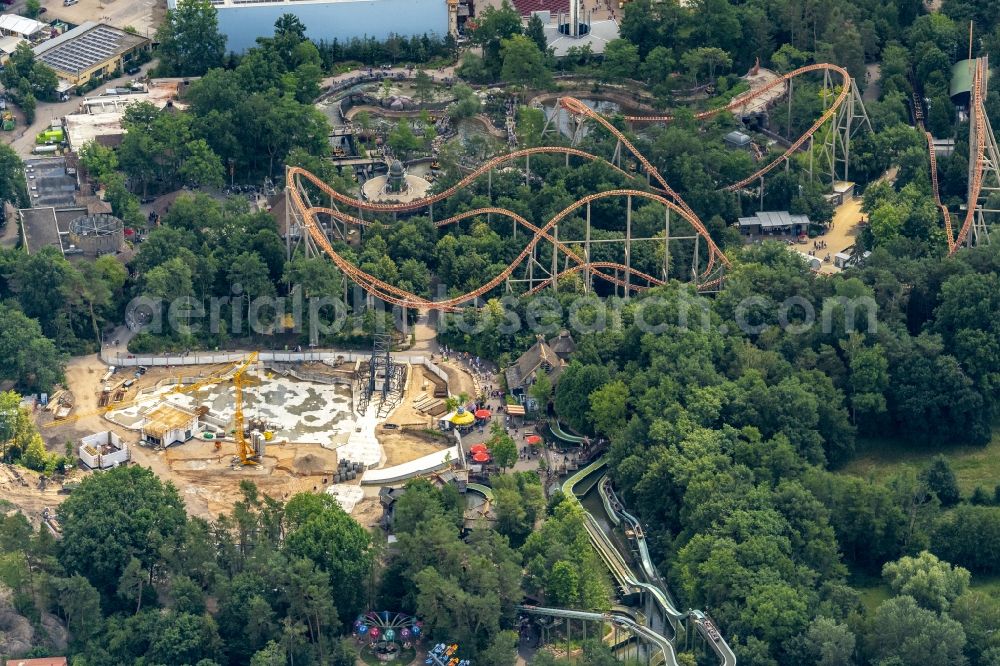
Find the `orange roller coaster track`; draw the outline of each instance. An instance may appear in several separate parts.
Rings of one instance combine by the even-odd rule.
[[[527,259],[541,240],[555,241],[549,232],[556,225],[575,211],[595,201],[607,198],[629,196],[658,202],[680,215],[692,225],[702,238],[710,238],[698,219],[665,197],[647,191],[628,189],[611,190],[586,196],[566,207],[554,216],[542,228],[536,227],[513,212],[497,208],[481,209],[464,213],[439,223],[450,224],[475,215],[493,212],[508,216],[534,232],[524,249],[504,270],[476,289],[457,297],[439,301],[430,301],[381,280],[353,265],[336,251],[320,227],[316,218],[317,214],[338,214],[334,209],[307,207],[294,185],[289,190],[295,207],[301,211],[306,229],[314,243],[327,255],[344,274],[371,294],[391,304],[410,308],[452,311],[460,310],[462,304],[484,295],[511,277],[515,269]],[[633,289],[643,289],[638,285],[629,285],[614,277],[602,273],[597,269],[609,269],[622,271],[653,284],[662,284],[661,280],[625,265],[608,262],[587,262],[562,243],[556,242],[556,248],[580,264],[562,274],[588,269],[595,275]],[[719,282],[718,278],[704,282],[703,286],[713,286]],[[291,174],[303,170],[290,167]]]
[[[576,148],[551,146],[522,149],[489,160],[444,191],[415,201],[402,203],[377,203],[354,198],[337,191],[311,173],[299,167],[288,167],[286,174],[286,188],[291,197],[292,208],[316,247],[329,257],[346,276],[372,295],[390,304],[411,308],[456,311],[464,304],[483,296],[512,276],[515,270],[531,256],[540,241],[546,241],[575,264],[550,276],[528,291],[533,293],[563,276],[584,271],[626,289],[637,290],[648,288],[617,277],[617,273],[638,278],[650,285],[663,284],[661,280],[623,264],[587,261],[549,233],[562,220],[578,209],[600,199],[611,197],[633,197],[659,202],[688,222],[707,246],[707,265],[698,278],[700,288],[715,287],[723,281],[715,263],[727,268],[732,264],[716,244],[697,215],[669,185],[653,164],[610,122],[576,98],[562,97],[559,106],[572,114],[597,122],[637,159],[664,195],[636,189],[617,189],[586,196],[559,212],[540,228],[507,209],[491,207],[466,212],[436,223],[440,227],[479,215],[494,213],[510,218],[533,234],[524,249],[504,270],[476,289],[456,297],[440,301],[431,301],[381,280],[353,265],[335,250],[320,225],[317,216],[326,215],[349,224],[365,226],[369,223],[362,218],[333,208],[308,206],[300,189],[305,180],[333,201],[358,210],[380,213],[415,212],[445,200],[501,165],[534,155],[561,154],[604,163],[629,178],[635,177],[600,157]],[[726,106],[696,114],[696,118],[703,119],[740,108],[800,75],[817,71],[834,72],[844,79],[839,95],[818,120],[779,157],[750,176],[723,189],[736,191],[763,177],[802,146],[822,125],[831,119],[851,93],[852,80],[846,69],[830,64],[818,64],[799,68],[754,91],[736,97]],[[626,120],[636,122],[670,122],[673,116],[625,116]],[[601,270],[614,270],[615,276]]]
[[[420,309],[459,310],[461,305],[484,295],[511,277],[515,269],[531,256],[540,240],[552,242],[554,248],[573,260],[578,265],[549,278],[546,283],[563,275],[583,270],[615,284],[636,290],[643,288],[602,272],[609,269],[644,280],[651,285],[662,284],[661,280],[625,265],[611,262],[588,262],[552,236],[549,231],[574,211],[594,201],[610,197],[634,197],[659,202],[685,219],[706,242],[708,250],[708,261],[702,276],[704,287],[716,286],[721,278],[711,276],[716,261],[727,267],[731,263],[714,242],[702,222],[677,193],[673,191],[652,164],[612,125],[574,98],[564,98],[560,101],[566,109],[584,114],[595,120],[610,132],[638,159],[671,199],[644,190],[620,189],[588,195],[560,211],[542,227],[536,227],[523,218],[505,209],[489,208],[467,212],[440,222],[439,227],[476,215],[495,212],[512,218],[516,223],[529,229],[533,235],[521,253],[500,273],[476,289],[460,296],[442,301],[430,301],[383,281],[353,265],[336,251],[318,223],[317,215],[324,214],[351,224],[366,225],[364,219],[330,208],[308,206],[303,199],[299,179],[304,179],[333,200],[358,209],[379,212],[409,212],[428,207],[453,195],[459,190],[493,169],[510,161],[535,154],[566,154],[589,160],[603,160],[587,152],[573,148],[557,147],[530,148],[513,152],[488,161],[454,185],[438,194],[408,203],[374,203],[352,198],[336,191],[314,175],[298,167],[289,167],[286,176],[287,191],[291,194],[292,207],[301,217],[303,225],[313,242],[349,278],[371,294],[391,304]],[[629,174],[615,167],[620,173]]]
[[[957,236],[954,236],[953,221],[947,208],[940,199],[938,183],[936,158],[932,135],[928,132],[924,132],[928,143],[933,194],[936,204],[943,214],[947,241],[949,250],[949,256],[953,255],[968,241],[970,232],[974,224],[979,199],[983,189],[985,166],[985,155],[988,121],[984,107],[986,66],[983,58],[978,58],[976,63],[970,100],[970,125],[973,130],[975,146],[970,146],[970,153],[975,156],[975,163],[971,165],[966,214]]]
[[[823,63],[801,67],[782,76],[755,90],[736,96],[725,106],[695,114],[695,119],[704,120],[726,112],[731,112],[744,107],[752,101],[763,96],[778,87],[782,87],[800,75],[819,71],[835,73],[841,76],[842,82],[840,93],[829,108],[821,115],[805,133],[801,136],[781,155],[754,173],[740,181],[727,186],[723,189],[730,192],[738,190],[766,175],[791,156],[827,122],[835,115],[851,93],[853,82],[849,73],[846,69],[833,64]],[[671,115],[630,116],[625,116],[625,120],[631,122],[671,122],[675,117]]]

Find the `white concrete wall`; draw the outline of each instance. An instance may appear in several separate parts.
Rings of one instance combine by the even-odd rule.
[[[198,432],[198,421],[196,417],[184,428],[173,429],[166,432],[162,444],[165,448],[173,444],[188,441],[187,432],[190,431],[192,437]]]
[[[392,34],[408,36],[425,34],[443,36],[448,33],[448,10],[446,0],[298,0],[293,2],[266,2],[247,4],[225,4],[216,6],[220,31],[227,36],[227,51],[242,52],[254,46],[257,37],[273,35],[275,21],[282,15],[288,13],[296,15],[307,28],[306,36],[316,41],[344,41],[369,36],[382,41]],[[175,8],[177,0],[168,0],[168,8]]]
[[[106,469],[127,462],[130,458],[128,448],[115,433],[108,431],[102,431],[81,439],[78,451],[80,459],[91,469],[101,468]],[[120,447],[118,451],[100,456],[90,454],[84,449],[87,445],[96,447],[107,444],[110,440],[113,445]]]
[[[249,353],[245,351],[227,352],[196,352],[185,354],[169,354],[151,355],[112,351],[108,347],[101,350],[101,360],[110,366],[125,367],[152,366],[187,366],[207,364],[222,364],[242,362]],[[286,352],[278,351],[259,351],[260,362],[300,363],[305,362],[324,362],[332,365],[341,359],[349,364],[370,359],[371,352],[330,351]],[[447,374],[425,356],[418,354],[410,354],[394,352],[392,356],[395,362],[423,365],[425,369],[447,382],[448,378]],[[139,393],[151,393],[156,389],[143,389]],[[190,384],[198,380],[195,378],[188,378]]]

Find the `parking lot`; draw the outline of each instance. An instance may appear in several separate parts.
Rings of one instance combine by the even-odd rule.
[[[151,38],[166,15],[166,0],[80,0],[72,6],[65,6],[62,0],[42,0],[42,6],[47,10],[40,19],[48,21],[58,19],[77,25],[90,21],[102,22],[121,28],[132,25],[141,35]]]

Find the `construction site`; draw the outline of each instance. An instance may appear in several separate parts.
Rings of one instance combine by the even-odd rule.
[[[393,360],[384,341],[370,355],[328,355],[308,361],[303,355],[287,354],[279,361],[269,352],[236,353],[179,359],[159,357],[131,358],[132,365],[109,365],[114,359],[77,358],[68,366],[66,389],[54,394],[38,412],[40,431],[51,449],[69,441],[79,454],[82,469],[107,469],[122,463],[146,466],[178,487],[191,513],[210,519],[229,510],[239,496],[239,482],[250,478],[266,493],[280,500],[299,492],[330,491],[364,524],[375,524],[381,515],[377,485],[382,477],[409,476],[439,469],[447,456],[454,456],[454,440],[432,433],[435,417],[444,411],[448,375],[422,359]],[[36,481],[4,477],[0,484],[14,503],[50,506],[61,501],[53,483],[43,498]],[[368,470],[379,470],[371,488],[361,489],[363,477]],[[87,472],[73,471],[70,479]]]

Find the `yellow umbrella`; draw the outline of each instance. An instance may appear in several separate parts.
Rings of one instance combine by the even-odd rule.
[[[455,413],[451,420],[454,425],[459,426],[465,426],[473,424],[475,422],[475,418],[473,414],[467,411],[463,411]]]

